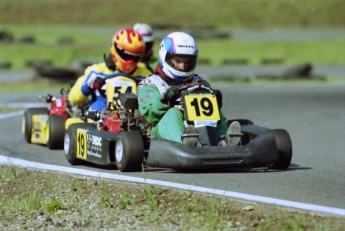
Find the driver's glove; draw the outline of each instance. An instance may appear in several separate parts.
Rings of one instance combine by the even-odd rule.
[[[180,92],[179,88],[175,86],[170,86],[163,95],[161,102],[164,103],[171,105],[173,105],[175,102],[180,96]]]
[[[104,78],[100,77],[97,77],[94,81],[92,85],[92,88],[96,90],[98,90],[102,88],[102,87],[105,83],[105,82]]]
[[[217,102],[220,109],[221,109],[223,104],[222,99],[222,97],[223,99],[222,94],[220,90],[213,89],[213,92],[216,96]]]
[[[105,83],[105,81],[103,77],[95,73],[94,73],[88,78],[87,83],[89,88],[92,89],[97,90],[101,89],[101,88]]]

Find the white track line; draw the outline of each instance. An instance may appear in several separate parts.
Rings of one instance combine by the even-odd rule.
[[[19,111],[17,112],[13,112],[4,114],[0,114],[0,120],[3,119],[4,119],[17,116],[22,115],[23,115],[23,111]]]
[[[43,107],[47,107],[48,109],[48,105],[49,104],[41,102],[43,103],[10,103],[4,104],[5,107],[12,108],[28,108]]]
[[[235,192],[215,189],[184,184],[170,182],[150,179],[138,177],[134,177],[110,173],[101,172],[69,167],[45,164],[37,162],[33,162],[1,155],[0,156],[0,164],[12,165],[31,168],[37,169],[54,171],[80,175],[100,178],[131,182],[155,185],[185,190],[189,190],[198,192],[211,194],[224,196],[238,199],[282,206],[300,209],[309,211],[314,212],[318,212],[336,215],[345,216],[345,209],[309,204],[284,200],[279,199]]]

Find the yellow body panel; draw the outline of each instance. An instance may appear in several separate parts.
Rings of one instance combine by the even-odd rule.
[[[80,118],[75,117],[71,118],[68,118],[65,123],[65,130],[69,129],[68,128],[71,124],[80,123],[85,123],[83,122],[85,121]]]
[[[49,115],[41,115],[37,114],[39,115],[33,115],[32,118],[32,128],[31,143],[43,144],[47,144],[48,130],[48,126],[47,122],[48,122]]]

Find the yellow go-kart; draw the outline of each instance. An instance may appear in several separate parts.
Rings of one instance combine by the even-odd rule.
[[[40,97],[43,101],[50,104],[50,107],[30,108],[26,109],[23,116],[22,121],[22,131],[25,140],[29,143],[45,145],[50,149],[62,149],[65,131],[65,123],[66,119],[73,117],[81,117],[85,111],[84,107],[76,108],[69,104],[67,99],[68,93],[68,89],[61,89],[59,98],[49,94],[44,97]]]

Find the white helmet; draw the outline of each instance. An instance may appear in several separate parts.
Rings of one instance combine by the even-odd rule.
[[[145,50],[143,58],[143,61],[148,61],[153,54],[153,52],[154,38],[152,29],[148,24],[142,23],[137,23],[133,25],[133,29],[139,33],[143,38],[145,43]]]
[[[198,48],[196,43],[192,36],[186,33],[182,32],[174,32],[164,37],[160,45],[159,52],[159,61],[162,71],[169,77],[176,80],[185,81],[189,79],[193,74],[197,63],[198,55]],[[171,61],[174,56],[183,56],[189,58],[188,65],[187,69],[185,71],[177,70],[174,66]]]
[[[152,42],[154,41],[153,32],[152,34],[152,29],[148,24],[142,23],[136,23],[135,25],[134,23],[133,29],[139,33],[143,38],[145,42]]]

